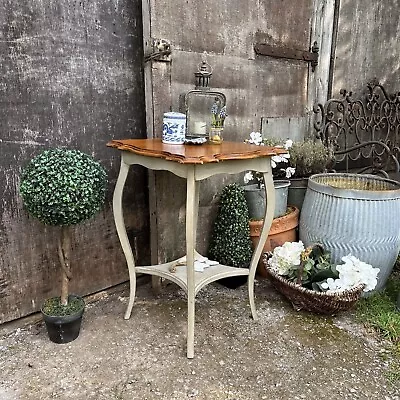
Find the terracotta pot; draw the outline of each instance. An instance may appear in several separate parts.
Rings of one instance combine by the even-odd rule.
[[[270,231],[263,249],[263,252],[271,251],[276,247],[281,245],[286,242],[292,242],[297,240],[297,229],[299,222],[299,209],[294,206],[288,206],[288,213],[281,217],[273,219]],[[254,249],[258,242],[262,227],[263,220],[253,220],[249,221],[250,229],[250,234]],[[257,270],[258,275],[265,277],[267,276],[264,270],[264,268],[261,258]]]

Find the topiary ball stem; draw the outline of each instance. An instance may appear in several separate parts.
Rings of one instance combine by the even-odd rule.
[[[71,242],[71,228],[68,226],[62,226],[60,232],[58,243],[58,254],[61,267],[61,296],[60,300],[61,304],[65,306],[68,304],[69,288],[69,281],[71,280],[72,276],[70,260]]]

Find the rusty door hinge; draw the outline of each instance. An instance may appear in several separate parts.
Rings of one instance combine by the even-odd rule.
[[[290,48],[281,46],[271,45],[264,43],[256,43],[254,47],[256,54],[260,55],[273,57],[278,58],[284,58],[289,59],[300,60],[305,61],[311,63],[312,71],[315,71],[315,68],[318,64],[319,46],[318,48],[317,42],[314,42],[312,48],[311,46],[311,51],[307,51]]]
[[[144,57],[144,61],[147,62],[152,60],[156,61],[171,62],[171,46],[170,41],[169,41],[165,39],[152,39],[151,48],[151,50],[149,54],[148,54]]]

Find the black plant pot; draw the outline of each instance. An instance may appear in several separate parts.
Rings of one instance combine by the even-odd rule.
[[[84,311],[85,304],[83,299],[78,296],[70,295],[81,300],[82,302],[82,308],[73,314],[64,316],[55,316],[46,314],[43,310],[41,310],[46,326],[48,334],[50,340],[55,343],[62,344],[68,343],[74,340],[79,336],[82,318]]]

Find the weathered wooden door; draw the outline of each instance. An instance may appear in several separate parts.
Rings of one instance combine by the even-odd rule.
[[[82,296],[125,281],[128,277],[126,264],[115,230],[111,207],[112,195],[120,164],[118,152],[105,146],[111,138],[140,137],[145,134],[144,90],[143,86],[141,13],[140,0],[25,1],[21,2],[0,1],[0,276],[0,323],[21,317],[38,310],[46,297],[59,294],[60,271],[57,253],[57,228],[45,226],[27,215],[23,209],[19,192],[19,179],[21,170],[34,155],[47,148],[60,147],[75,148],[91,154],[103,164],[108,173],[109,183],[106,203],[103,210],[93,219],[77,226],[74,232],[71,260],[74,278],[70,290]],[[127,184],[124,201],[127,206],[126,223],[135,253],[144,264],[148,255],[148,219],[146,170],[134,167],[135,185]]]
[[[180,95],[194,88],[194,74],[204,56],[213,69],[210,87],[226,94],[229,117],[226,121],[224,136],[227,140],[242,141],[253,131],[259,131],[263,125],[264,134],[271,136],[301,137],[307,134],[307,118],[313,102],[319,97],[321,101],[326,91],[330,51],[330,36],[322,36],[322,31],[329,32],[334,1],[301,0],[225,1],[204,0],[200,2],[189,2],[181,0],[143,0],[143,8],[146,61],[146,87],[148,136],[161,137],[163,112],[178,111]],[[158,173],[152,176],[151,186],[152,230],[152,250],[158,261],[168,259],[183,252],[184,240],[183,229],[179,229],[177,223],[184,223],[184,190],[182,181],[166,174]],[[200,207],[199,249],[206,252],[208,238],[215,209],[217,194],[228,178],[215,178],[203,184],[201,192]],[[153,45],[162,39],[169,43],[171,52],[168,57],[156,55],[159,49]],[[314,41],[324,53],[316,67],[302,58],[314,59],[316,48],[312,49]],[[283,123],[284,129],[277,129]]]
[[[387,0],[383,2],[372,2],[359,0],[347,1],[340,1],[336,0],[338,4],[336,12],[337,16],[337,26],[335,40],[332,74],[332,97],[339,98],[341,89],[346,89],[353,92],[357,96],[365,93],[367,83],[375,79],[384,84],[389,93],[399,92],[399,80],[400,76],[399,59],[400,44],[398,39],[400,34],[399,13],[400,4],[398,0]]]

